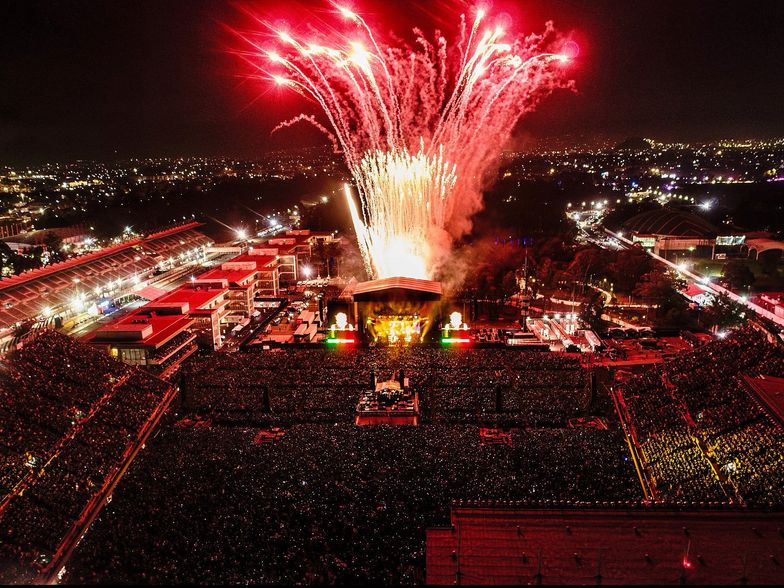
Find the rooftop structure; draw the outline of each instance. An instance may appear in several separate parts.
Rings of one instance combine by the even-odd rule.
[[[709,511],[689,512],[630,510],[570,510],[566,503],[558,509],[541,509],[505,501],[497,504],[465,503],[452,509],[452,527],[427,530],[426,584],[474,584],[491,585],[536,583],[549,584],[675,584],[724,584],[730,582],[757,584],[780,583],[781,571],[776,559],[768,555],[779,551],[782,516],[761,513]]]
[[[227,289],[230,302],[228,306],[229,313],[228,322],[237,323],[250,316],[254,312],[253,304],[258,282],[258,277],[261,272],[254,268],[246,267],[242,268],[243,264],[236,264],[237,269],[230,269],[216,268],[201,274],[192,282],[197,285],[209,285]]]
[[[118,297],[135,289],[145,276],[167,260],[195,259],[194,254],[210,243],[210,239],[197,230],[201,225],[194,222],[151,234],[143,238],[131,240],[84,255],[17,275],[0,281],[0,329],[10,327],[21,322],[41,316],[47,318],[83,309],[105,297]]]
[[[105,348],[111,356],[133,365],[162,366],[188,345],[189,354],[196,350],[195,342],[214,348],[221,346],[220,327],[229,313],[228,287],[189,283],[162,295],[132,313],[104,326],[85,338],[87,342]],[[183,360],[182,354],[176,359]]]
[[[440,300],[442,292],[441,283],[428,280],[403,277],[394,277],[359,283],[354,289],[353,294],[354,300],[372,300],[387,299],[397,295],[412,296],[419,299],[428,300]]]
[[[661,208],[641,213],[624,222],[624,228],[630,235],[631,240],[646,248],[653,249],[654,253],[668,259],[680,256],[697,257],[713,257],[715,253],[717,229],[705,219],[694,214],[670,208]]]

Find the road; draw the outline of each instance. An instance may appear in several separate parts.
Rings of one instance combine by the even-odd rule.
[[[690,284],[698,286],[715,295],[724,294],[737,303],[744,306],[762,318],[769,320],[781,327],[784,327],[784,317],[780,317],[724,287],[714,283],[711,283],[709,277],[705,276],[687,268],[683,268],[668,260],[650,251],[646,250],[649,256],[665,266],[678,272],[683,276],[691,280]],[[605,228],[605,232],[612,236],[620,242],[630,246],[634,245],[631,241],[624,237]]]

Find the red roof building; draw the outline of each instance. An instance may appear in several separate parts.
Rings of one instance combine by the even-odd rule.
[[[250,317],[254,310],[253,303],[256,290],[258,270],[254,269],[230,269],[216,268],[199,275],[192,284],[221,288],[228,290],[227,297],[229,301],[227,308],[229,312],[227,321],[231,323],[239,322],[244,318]]]
[[[181,310],[195,321],[192,327],[197,336],[198,342],[216,349],[221,346],[221,324],[226,323],[229,313],[228,306],[230,301],[228,297],[228,288],[188,283],[166,294],[147,304],[144,308],[166,308],[174,304],[187,305]]]
[[[276,253],[261,252],[255,249],[250,249],[249,252],[235,257],[221,265],[221,269],[225,271],[251,271],[255,272],[253,287],[253,297],[277,297],[280,291],[282,260]]]
[[[248,253],[242,255],[230,261],[230,263],[237,261],[257,258],[260,262],[265,258],[271,258],[276,260],[279,278],[279,284],[283,286],[289,286],[295,284],[298,278],[299,266],[299,260],[295,249],[291,244],[283,245],[273,245],[268,243],[260,246],[249,249]]]
[[[225,323],[229,312],[228,288],[210,284],[200,284],[188,283],[161,296],[130,314],[102,327],[84,339],[91,344],[104,347],[111,356],[133,365],[164,366],[176,355],[178,359],[183,359],[181,352],[188,346],[189,354],[196,350],[196,342],[217,349],[221,344],[221,324]]]
[[[175,311],[170,314],[144,308],[103,327],[87,338],[88,343],[105,348],[109,355],[131,365],[154,366],[165,367],[171,359],[182,350],[195,351],[195,336],[190,329],[195,320],[180,311]]]

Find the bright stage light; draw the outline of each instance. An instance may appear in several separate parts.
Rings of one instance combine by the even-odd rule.
[[[75,312],[80,312],[84,309],[85,303],[83,296],[79,295],[72,298],[71,301],[71,309]]]
[[[352,344],[356,342],[355,339],[351,338],[344,338],[340,337],[342,338],[330,338],[326,339],[326,343],[329,344]]]

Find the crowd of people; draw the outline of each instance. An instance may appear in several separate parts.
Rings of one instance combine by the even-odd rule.
[[[573,355],[505,350],[416,348],[259,350],[194,357],[181,372],[182,407],[170,411],[148,451],[141,452],[69,563],[67,582],[109,582],[410,583],[423,581],[425,529],[449,523],[449,508],[455,500],[521,500],[533,505],[580,507],[639,504],[644,495],[620,425],[611,416],[606,428],[568,427],[590,413],[594,395],[590,374]],[[0,559],[43,566],[96,492],[109,480],[169,388],[166,383],[53,332],[33,340],[5,364],[0,375],[0,415],[3,505],[0,509]],[[784,353],[759,332],[749,327],[619,382],[623,418],[630,417],[647,475],[664,503],[711,503],[737,499],[753,507],[784,506],[784,431],[746,390],[742,375],[784,376]],[[420,395],[420,426],[354,426],[356,402],[376,381],[403,379]],[[489,443],[480,428],[504,426],[506,443]]]
[[[651,438],[644,446],[644,452],[649,470],[654,480],[659,497],[669,501],[710,502],[726,502],[728,498],[723,489],[709,462],[703,454],[695,439],[684,425],[674,425]]]
[[[5,360],[0,375],[0,498],[0,569],[12,575],[45,565],[97,490],[101,488],[137,437],[139,431],[170,388],[167,384],[141,371],[111,359],[105,354],[52,331],[46,331],[31,340],[20,350]]]
[[[82,542],[68,568],[67,582],[312,583],[410,583],[423,581],[426,528],[448,524],[451,501],[465,499],[553,501],[565,507],[595,505],[606,501],[639,502],[641,491],[619,430],[577,429],[533,429],[512,431],[512,445],[484,443],[478,425],[426,424],[416,427],[383,425],[358,427],[349,423],[305,424],[290,426],[278,440],[255,444],[258,428],[186,426],[168,427],[138,459],[100,518]]]
[[[752,505],[779,509],[784,503],[784,441],[784,431],[766,419],[760,419],[710,441],[712,451],[721,470],[736,486],[742,497]]]
[[[352,420],[359,396],[375,382],[403,376],[420,396],[420,405],[425,421],[473,422],[501,418],[508,424],[564,426],[570,418],[584,416],[591,399],[590,376],[575,357],[559,354],[482,349],[444,349],[417,347],[401,349],[395,348],[257,352],[205,357],[192,362],[183,373],[181,383],[185,404],[189,409],[238,414],[251,414],[256,421],[331,422]]]
[[[662,366],[652,367],[622,385],[622,393],[628,407],[651,474],[663,500],[708,501],[734,499],[753,506],[780,507],[784,505],[784,455],[781,450],[784,433],[779,423],[771,418],[744,383],[743,375],[784,377],[784,353],[779,345],[768,340],[764,333],[753,327],[746,327],[733,333],[725,339],[709,343],[692,352],[676,356]]]

